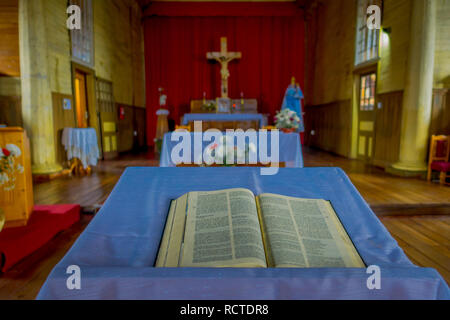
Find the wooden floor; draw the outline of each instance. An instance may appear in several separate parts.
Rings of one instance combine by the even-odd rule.
[[[442,186],[434,182],[428,182],[423,180],[399,177],[388,174],[383,169],[368,165],[358,160],[351,160],[324,152],[306,148],[304,151],[304,162],[306,167],[329,167],[339,167],[344,170],[363,197],[375,212],[380,216],[384,215],[405,214],[443,214],[450,215],[450,188],[447,186]]]
[[[383,170],[366,165],[359,161],[347,159],[323,152],[309,149],[304,149],[304,166],[335,166],[343,168],[359,191],[410,259],[419,266],[435,268],[450,284],[450,216],[448,210],[450,206],[450,188],[416,179],[399,178],[386,174]],[[34,185],[35,204],[45,204],[77,203],[88,209],[92,206],[103,203],[115,185],[124,169],[129,166],[157,166],[158,162],[152,153],[122,156],[117,160],[100,163],[91,176],[80,178],[64,178]],[[61,233],[42,248],[20,262],[5,274],[0,274],[0,299],[34,299],[54,265],[62,258],[91,220],[91,216],[83,215],[82,220],[69,229]]]
[[[396,240],[405,253],[413,263],[419,266],[435,268],[450,285],[450,216],[434,216],[430,215],[426,216],[380,217],[381,221]]]

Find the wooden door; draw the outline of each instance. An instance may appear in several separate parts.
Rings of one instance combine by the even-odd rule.
[[[400,141],[403,97],[403,91],[394,91],[377,95],[376,119],[375,138],[375,142],[373,164],[380,167],[386,168],[398,161],[399,157]]]
[[[370,162],[373,157],[374,138],[375,126],[375,107],[376,103],[375,99],[376,95],[376,75],[375,71],[370,73],[361,75],[359,83],[359,97],[358,120],[358,143],[357,152],[358,158]]]
[[[76,70],[75,73],[75,78],[74,82],[75,90],[76,115],[77,123],[77,128],[87,128],[89,119],[87,96],[86,78],[86,74]]]
[[[103,159],[115,159],[118,155],[118,144],[117,140],[118,124],[118,114],[113,95],[113,91],[112,82],[96,78],[96,92],[100,127],[101,141]]]
[[[139,107],[134,109],[134,133],[133,131],[134,140],[133,144],[135,150],[140,150],[146,147],[146,109],[144,108],[139,108]]]

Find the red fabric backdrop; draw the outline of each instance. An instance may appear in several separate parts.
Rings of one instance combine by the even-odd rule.
[[[304,70],[304,21],[298,9],[291,3],[276,7],[265,3],[257,4],[229,3],[224,7],[206,3],[196,3],[195,8],[185,3],[169,4],[160,3],[159,6],[147,8],[144,24],[146,76],[146,96],[148,129],[147,136],[151,146],[155,135],[156,117],[155,113],[159,106],[159,97],[158,88],[163,87],[168,97],[167,103],[171,118],[178,124],[182,115],[189,112],[191,99],[202,99],[205,91],[208,99],[213,99],[220,96],[220,64],[206,60],[206,53],[210,51],[220,51],[220,37],[224,36],[228,38],[228,51],[242,51],[242,59],[230,62],[229,94],[230,98],[239,98],[242,91],[245,98],[257,98],[259,112],[273,114],[281,108],[283,95],[293,75],[303,88]]]

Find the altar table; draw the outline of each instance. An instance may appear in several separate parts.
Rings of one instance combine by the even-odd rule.
[[[296,167],[299,168],[303,167],[303,161],[302,152],[299,135],[295,133],[288,133],[279,132],[279,163],[284,163],[286,167],[292,168]],[[160,167],[175,167],[176,165],[171,158],[171,154],[172,150],[177,143],[179,143],[178,140],[172,142],[172,133],[167,133],[164,137],[160,159]],[[194,152],[194,145],[193,143],[195,135],[200,135],[203,133],[196,133],[190,132],[191,142],[191,162],[193,163],[197,157]],[[271,139],[272,135],[271,131],[267,131],[267,137],[268,155],[271,156]],[[211,144],[211,141],[204,141],[202,144],[202,152],[207,146]],[[257,131],[257,138],[259,142],[259,134]]]
[[[363,199],[342,170],[338,168],[281,168],[275,176],[261,176],[258,168],[249,167],[181,168],[144,168],[127,168],[100,211],[86,228],[66,255],[53,269],[38,295],[38,299],[209,299],[233,300],[294,299],[450,299],[448,285],[434,269],[416,267],[407,257]],[[249,188],[256,194],[267,192],[307,198],[322,198],[330,200],[346,230],[366,265],[378,265],[381,269],[381,289],[368,290],[366,283],[369,276],[364,268],[243,268],[153,268],[155,262],[169,207],[170,201],[190,191],[213,190],[238,187]],[[68,277],[67,270],[70,265],[79,265],[81,272],[81,290],[68,290],[66,283]]]
[[[189,113],[184,115],[182,122],[182,125],[186,126],[191,122],[197,121],[210,122],[229,122],[236,121],[240,122],[245,121],[257,121],[259,124],[259,129],[268,124],[267,123],[267,119],[261,114],[245,114],[239,113],[231,114],[209,113]]]

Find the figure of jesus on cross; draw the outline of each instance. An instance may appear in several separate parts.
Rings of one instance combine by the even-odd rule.
[[[227,52],[227,37],[221,37],[221,52],[207,52],[207,59],[214,60],[218,61],[221,65],[221,88],[222,98],[228,98],[228,78],[230,77],[230,73],[228,69],[228,63],[235,59],[240,59],[242,56],[241,52]]]

